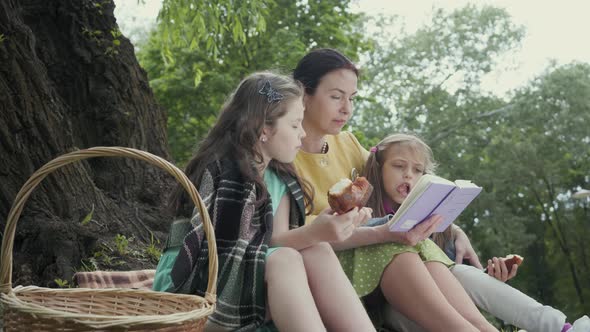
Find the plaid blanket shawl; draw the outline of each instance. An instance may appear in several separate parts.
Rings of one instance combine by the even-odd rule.
[[[265,259],[272,232],[272,209],[270,199],[257,207],[254,203],[257,197],[254,183],[245,182],[235,162],[228,160],[221,160],[210,163],[198,187],[213,224],[217,243],[219,268],[218,277],[216,311],[208,318],[219,325],[239,331],[253,331],[264,322],[265,316],[266,294],[264,281]],[[175,286],[172,292],[204,295],[208,278],[208,248],[202,225],[201,215],[196,210],[181,244],[173,240],[168,242],[169,247],[182,246],[171,272],[172,281]],[[291,193],[292,204],[296,204],[295,213],[291,213],[290,222],[292,228],[297,227],[305,221],[302,215],[303,197],[296,181],[290,180],[286,182]],[[180,224],[176,224],[177,229],[184,227]]]

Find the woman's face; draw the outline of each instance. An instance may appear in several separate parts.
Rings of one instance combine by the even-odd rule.
[[[353,110],[353,100],[357,93],[357,76],[353,71],[346,69],[340,69],[330,72],[322,77],[317,87],[314,95],[305,94],[304,101],[306,112],[305,111],[304,125],[308,133],[312,132],[317,135],[337,135],[350,118]]]

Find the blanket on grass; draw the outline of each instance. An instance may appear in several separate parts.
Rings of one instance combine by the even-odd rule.
[[[102,271],[80,272],[75,273],[74,277],[74,281],[79,287],[96,289],[101,288],[126,288],[151,290],[155,274],[155,270],[137,270],[135,271]]]

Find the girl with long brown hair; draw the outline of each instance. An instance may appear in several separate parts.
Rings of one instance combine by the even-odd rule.
[[[328,242],[342,240],[349,236],[364,217],[358,210],[342,215],[333,215],[326,211],[320,214],[317,226],[304,226],[305,203],[311,201],[312,192],[296,174],[291,163],[299,149],[305,133],[301,125],[304,112],[301,87],[289,77],[270,73],[257,73],[249,76],[242,81],[224,106],[215,124],[186,168],[186,173],[196,186],[208,209],[215,231],[219,261],[216,310],[208,319],[206,331],[222,331],[229,330],[252,331],[259,329],[270,317],[280,331],[374,331],[370,321]],[[177,187],[172,196],[177,216],[184,216],[173,223],[165,250],[159,262],[154,283],[154,290],[203,295],[208,279],[208,251],[200,215],[195,213],[185,194]]]

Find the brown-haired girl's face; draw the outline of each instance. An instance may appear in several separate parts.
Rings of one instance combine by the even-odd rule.
[[[295,158],[297,153],[301,147],[301,140],[305,135],[302,125],[304,110],[302,98],[300,97],[287,101],[285,105],[286,109],[285,115],[277,119],[273,127],[265,126],[262,134],[267,136],[267,141],[259,145],[266,162],[268,162],[273,159],[283,163],[291,163]]]
[[[400,204],[404,201],[420,177],[424,174],[426,159],[424,155],[410,144],[406,143],[395,143],[390,146],[384,151],[380,153],[386,154],[382,163],[382,175],[383,187],[388,198],[393,202]]]
[[[357,93],[357,76],[353,71],[346,69],[340,69],[331,72],[322,77],[317,87],[314,95],[305,95],[304,100],[306,112],[305,117],[305,122],[307,130],[313,130],[315,134],[324,135],[328,134],[333,135],[337,135],[350,118],[353,110],[353,99]]]

